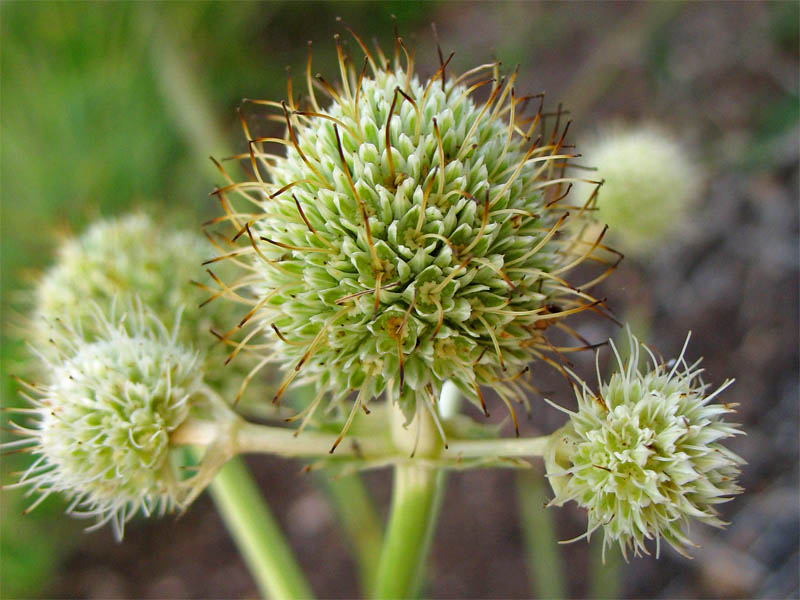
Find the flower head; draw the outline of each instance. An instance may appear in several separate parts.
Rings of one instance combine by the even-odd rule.
[[[723,526],[714,507],[742,491],[736,481],[743,460],[720,444],[722,440],[741,433],[736,426],[722,420],[722,415],[733,412],[731,406],[711,403],[733,381],[727,381],[711,394],[701,379],[698,364],[688,365],[682,353],[672,366],[658,362],[646,347],[630,334],[630,358],[624,364],[614,347],[620,370],[606,382],[601,382],[598,394],[590,393],[585,384],[577,393],[578,409],[565,427],[552,435],[553,445],[546,461],[549,479],[556,495],[551,504],[560,505],[572,499],[588,511],[588,535],[601,526],[604,532],[604,547],[618,542],[624,555],[631,548],[636,554],[647,553],[644,540],[656,538],[657,548],[662,537],[681,553],[691,542],[683,530],[690,518],[715,526]],[[652,360],[648,373],[639,371],[643,348]]]
[[[121,537],[125,523],[140,509],[145,513],[170,510],[180,504],[182,495],[179,472],[171,457],[169,436],[188,417],[190,398],[201,393],[202,377],[197,355],[184,349],[153,314],[141,307],[132,305],[120,316],[115,302],[108,317],[95,305],[91,340],[84,339],[79,324],[58,338],[56,352],[41,356],[47,365],[48,380],[44,385],[26,385],[31,391],[33,424],[19,429],[24,437],[13,445],[30,446],[38,458],[22,477],[19,485],[29,486],[29,493],[41,494],[33,507],[52,492],[62,492],[72,500],[68,511],[80,516],[96,517],[99,525],[111,521],[116,537]]]
[[[636,255],[648,255],[658,248],[657,243],[678,228],[685,217],[690,202],[695,199],[700,187],[700,172],[679,142],[661,128],[651,124],[634,128],[614,127],[602,134],[584,150],[584,160],[598,169],[595,177],[604,181],[598,192],[596,204],[599,219],[609,225],[611,234],[623,251]],[[588,184],[580,182],[574,190],[579,194],[591,193]]]
[[[133,214],[124,217],[98,221],[79,237],[71,239],[61,246],[57,262],[41,279],[36,292],[36,314],[48,323],[60,318],[74,322],[88,316],[83,326],[85,335],[92,333],[87,329],[95,322],[93,302],[106,307],[117,294],[135,294],[165,322],[174,318],[178,307],[196,306],[198,293],[189,283],[196,273],[200,264],[209,255],[209,248],[202,236],[182,231],[168,232],[159,227],[146,214]],[[184,314],[184,332],[192,330]]]
[[[140,213],[118,218],[98,221],[79,237],[69,240],[60,247],[58,260],[42,277],[37,288],[34,324],[38,337],[36,344],[41,352],[49,346],[46,340],[60,333],[62,320],[80,328],[83,341],[91,341],[106,334],[106,323],[96,317],[97,306],[107,311],[119,294],[133,294],[166,325],[172,328],[176,315],[180,315],[181,327],[177,329],[177,341],[200,352],[207,380],[232,400],[240,385],[225,367],[225,359],[231,350],[222,344],[215,344],[209,329],[228,324],[237,314],[233,303],[218,301],[199,307],[209,295],[192,283],[203,261],[209,257],[211,247],[201,234],[159,226],[147,215]],[[247,373],[248,361],[239,361],[232,367],[242,376]]]
[[[532,359],[550,360],[545,328],[562,317],[593,305],[594,299],[564,282],[563,275],[587,256],[600,254],[596,243],[583,243],[564,235],[564,222],[584,220],[583,206],[567,207],[562,201],[571,154],[564,147],[565,130],[544,131],[541,109],[528,119],[520,116],[530,97],[518,97],[514,87],[516,72],[501,80],[495,63],[452,77],[446,62],[427,82],[416,78],[412,61],[372,56],[356,37],[366,54],[363,71],[341,59],[342,81],[338,90],[321,78],[313,84],[308,62],[309,105],[286,103],[252,101],[275,109],[287,125],[284,138],[255,138],[244,124],[251,145],[245,158],[255,178],[216,190],[243,247],[234,254],[247,262],[245,278],[258,309],[252,323],[267,337],[267,358],[289,368],[276,400],[294,379],[312,382],[342,405],[352,391],[359,391],[350,414],[384,392],[411,417],[419,407],[434,404],[444,382],[450,378],[473,403],[486,410],[479,386],[491,385],[510,409],[521,388],[517,379]],[[251,214],[229,208],[232,191],[247,199]],[[476,104],[470,94],[486,85],[489,100]],[[408,57],[401,39],[396,48]],[[316,97],[319,89],[330,101]]]

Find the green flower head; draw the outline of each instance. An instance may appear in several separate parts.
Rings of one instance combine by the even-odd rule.
[[[683,530],[691,518],[715,526],[723,526],[714,507],[742,491],[736,481],[743,460],[720,444],[722,440],[741,433],[734,424],[727,423],[720,417],[733,411],[731,406],[711,402],[733,382],[729,380],[712,393],[701,379],[697,362],[689,366],[684,359],[684,351],[671,366],[657,361],[647,347],[629,334],[631,355],[624,363],[611,343],[621,369],[606,382],[601,382],[598,395],[591,393],[585,385],[577,392],[578,408],[566,426],[553,434],[551,450],[546,460],[549,479],[556,495],[551,504],[561,505],[572,499],[587,511],[589,523],[586,537],[602,526],[604,533],[604,547],[617,542],[625,556],[630,548],[635,554],[646,553],[645,540],[656,538],[657,555],[662,537],[683,555],[685,547],[693,545]],[[648,373],[639,371],[643,348],[652,361]]]
[[[636,256],[651,256],[659,247],[659,242],[678,229],[688,214],[690,205],[700,190],[701,172],[685,148],[666,131],[656,125],[643,125],[638,127],[611,127],[597,137],[583,152],[586,162],[597,168],[595,177],[604,181],[597,194],[596,206],[599,220],[609,225],[610,233],[621,250]],[[580,181],[574,190],[579,196],[593,192],[589,184]]]
[[[585,244],[566,234],[565,222],[586,220],[583,206],[568,207],[561,201],[572,178],[562,130],[554,114],[549,122],[555,129],[544,131],[542,107],[530,117],[521,116],[527,102],[540,103],[541,97],[520,97],[514,88],[517,72],[501,79],[497,64],[483,65],[455,77],[446,63],[427,81],[419,79],[401,39],[393,63],[379,53],[374,57],[356,37],[366,56],[361,70],[345,59],[338,41],[342,79],[337,89],[320,77],[312,81],[309,55],[307,103],[284,102],[251,101],[252,105],[275,110],[286,126],[284,137],[255,137],[245,122],[250,151],[242,157],[253,174],[251,181],[234,182],[216,191],[242,248],[233,254],[246,272],[240,283],[252,291],[253,321],[267,360],[283,364],[289,370],[275,400],[293,380],[312,382],[339,407],[356,391],[350,415],[383,393],[411,418],[419,406],[432,406],[446,380],[451,380],[474,404],[486,411],[481,385],[491,386],[513,413],[512,401],[524,397],[518,377],[532,360],[553,361],[545,329],[563,317],[591,306],[597,301],[562,278],[588,255],[603,263],[597,241]],[[483,87],[489,98],[475,103],[471,93]],[[250,208],[232,209],[232,194]]]
[[[225,366],[225,360],[232,349],[215,341],[209,330],[226,325],[238,314],[233,303],[220,301],[206,304],[208,293],[199,288],[208,286],[192,283],[213,248],[200,233],[172,229],[157,224],[145,214],[138,213],[118,218],[98,221],[80,236],[67,241],[60,247],[57,261],[41,278],[36,290],[35,317],[33,321],[37,349],[47,351],[47,341],[62,329],[61,320],[79,326],[84,340],[89,341],[105,333],[104,321],[96,319],[96,305],[107,311],[116,297],[121,294],[135,294],[147,308],[170,328],[180,313],[181,325],[176,334],[180,344],[202,351],[200,363],[206,372],[206,381],[218,389],[231,401],[236,395],[240,385]],[[242,378],[252,364],[241,359],[231,366]]]
[[[57,349],[42,356],[49,377],[44,385],[25,384],[33,394],[29,398],[33,407],[24,411],[34,422],[18,429],[24,437],[9,445],[31,447],[37,458],[17,485],[28,486],[28,493],[40,495],[31,508],[53,492],[62,492],[70,498],[69,512],[79,516],[97,518],[97,526],[110,522],[117,538],[121,538],[125,524],[139,509],[146,514],[170,510],[179,505],[183,494],[180,473],[170,454],[170,434],[188,417],[191,399],[202,392],[202,370],[198,368],[198,356],[177,344],[174,332],[169,332],[154,315],[138,304],[131,304],[123,311],[118,310],[122,303],[114,302],[108,316],[94,305],[91,340],[86,340],[80,328],[87,321],[82,321],[74,327],[65,325],[65,333],[53,342]]]
[[[57,262],[42,277],[36,291],[36,312],[40,320],[50,323],[58,319],[74,321],[88,317],[83,326],[85,334],[90,335],[89,327],[95,322],[93,302],[106,307],[117,294],[135,294],[165,322],[174,318],[178,307],[196,306],[198,293],[189,283],[196,274],[200,264],[209,255],[209,246],[202,236],[189,232],[165,231],[144,214],[133,214],[120,218],[97,221],[80,236],[69,240],[61,246]],[[184,322],[186,332],[193,330],[189,323]]]

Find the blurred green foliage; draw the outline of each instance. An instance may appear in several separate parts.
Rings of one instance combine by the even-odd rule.
[[[788,52],[792,53],[797,56],[800,52],[800,4],[794,1],[783,1],[770,3],[770,28],[774,39],[778,45]]]

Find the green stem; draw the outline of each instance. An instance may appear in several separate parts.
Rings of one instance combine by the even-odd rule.
[[[212,103],[212,97],[203,86],[199,73],[190,60],[191,40],[175,28],[168,27],[155,6],[139,11],[140,18],[139,23],[142,35],[147,39],[154,71],[158,78],[159,88],[164,98],[164,108],[171,113],[172,119],[190,150],[194,152],[197,164],[210,175],[217,176],[218,172],[207,158],[209,151],[215,154],[226,152],[230,147],[223,129],[214,117],[218,113]]]
[[[270,512],[252,477],[241,459],[234,458],[222,468],[210,486],[210,490],[218,510],[256,581],[262,595],[276,600],[314,597],[311,589],[298,565],[290,548],[278,524]]]
[[[359,475],[353,474],[340,476],[322,471],[316,479],[324,489],[337,513],[339,523],[344,533],[349,540],[352,547],[361,586],[364,594],[368,594],[374,587],[383,538],[381,525],[372,500]]]
[[[424,566],[430,546],[436,517],[438,491],[443,480],[441,472],[437,469],[412,465],[396,465],[395,470],[392,505],[385,542],[380,558],[376,579],[374,598],[409,598],[418,594],[423,583]]]
[[[543,456],[546,450],[550,436],[542,436],[533,438],[515,438],[476,440],[448,440],[448,448],[441,453],[441,458],[454,458],[510,457]]]
[[[350,457],[361,459],[401,459],[412,462],[411,454],[423,459],[430,458],[455,464],[462,459],[477,458],[543,456],[550,437],[468,440],[448,439],[448,448],[442,448],[434,424],[423,423],[421,436],[416,437],[416,420],[406,430],[396,425],[393,441],[384,436],[366,436],[348,435],[336,448],[333,458]],[[314,431],[306,431],[299,435],[290,429],[240,421],[223,434],[233,453],[267,453],[287,457],[331,457],[331,451],[337,435]],[[170,443],[177,445],[209,446],[221,436],[220,423],[211,421],[191,420],[185,423],[172,434]]]
[[[424,583],[425,563],[428,555],[439,510],[441,494],[444,484],[444,473],[437,467],[427,466],[417,459],[436,458],[442,453],[443,447],[432,416],[425,410],[418,411],[413,420],[406,425],[404,413],[397,404],[391,403],[391,421],[392,439],[397,450],[410,458],[408,462],[396,464],[394,468],[394,483],[390,515],[383,547],[380,557],[373,596],[378,599],[417,597]]]
[[[170,440],[173,445],[190,445],[208,447],[222,438],[233,454],[242,453],[260,453],[273,454],[289,458],[296,457],[330,457],[337,435],[312,431],[304,432],[298,436],[293,429],[250,423],[239,419],[232,424],[226,423],[224,428],[218,421],[198,420],[188,420],[172,433]],[[334,457],[382,458],[390,456],[394,453],[391,441],[381,437],[365,437],[347,436],[336,449]]]
[[[522,471],[517,476],[517,486],[527,565],[531,589],[536,598],[566,598],[566,581],[564,575],[564,568],[551,511],[546,510],[545,505],[547,498],[544,476],[540,468]]]
[[[587,597],[598,599],[615,599],[620,597],[623,581],[621,554],[616,547],[613,547],[603,555],[604,540],[602,535],[593,536],[590,545],[589,583]]]

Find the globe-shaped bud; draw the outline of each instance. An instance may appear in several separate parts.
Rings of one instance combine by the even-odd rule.
[[[233,370],[224,368],[226,359],[233,349],[216,341],[209,331],[226,326],[237,316],[235,304],[217,299],[200,308],[205,301],[214,297],[214,291],[203,285],[193,285],[191,281],[201,279],[201,265],[214,250],[200,233],[172,229],[157,224],[147,215],[140,213],[118,218],[98,221],[80,236],[66,241],[60,248],[57,261],[41,278],[36,291],[34,329],[38,335],[36,346],[44,351],[48,347],[47,340],[59,334],[61,320],[80,326],[82,339],[89,341],[105,332],[95,314],[95,304],[106,311],[119,294],[135,294],[167,327],[172,327],[178,314],[181,320],[176,339],[184,345],[201,351],[207,381],[231,400],[236,396],[242,378],[253,364],[241,359],[233,365]]]
[[[169,510],[179,505],[183,494],[179,469],[171,457],[170,436],[188,417],[191,399],[200,393],[203,383],[197,355],[184,349],[154,315],[133,304],[120,318],[116,303],[108,319],[96,306],[92,317],[94,325],[90,342],[81,338],[81,329],[71,329],[59,337],[57,351],[44,356],[48,377],[46,384],[31,386],[33,408],[26,411],[34,422],[20,429],[24,437],[14,445],[31,446],[38,458],[21,478],[21,485],[29,485],[29,493],[41,494],[34,506],[51,493],[61,491],[71,499],[69,512],[81,516],[98,518],[98,526],[110,521],[117,538],[121,537],[125,523],[139,510],[147,514]]]
[[[656,538],[657,555],[662,537],[683,555],[686,547],[692,545],[684,530],[690,518],[715,526],[723,526],[714,507],[742,491],[736,481],[743,460],[720,444],[722,440],[741,433],[734,424],[726,423],[721,416],[733,411],[731,405],[711,403],[732,381],[728,381],[713,392],[701,381],[698,363],[687,365],[683,354],[670,366],[657,361],[647,348],[631,335],[629,360],[623,363],[614,347],[620,369],[606,382],[600,382],[598,394],[591,393],[585,384],[577,393],[578,411],[570,414],[569,424],[553,434],[551,451],[546,459],[548,476],[555,493],[554,506],[573,500],[588,512],[587,536],[602,526],[604,533],[604,548],[616,542],[627,557],[627,550],[646,553],[645,540]],[[643,349],[652,361],[648,372],[639,371]]]
[[[557,356],[545,335],[547,326],[596,302],[589,295],[570,286],[562,276],[590,254],[603,263],[597,243],[582,243],[565,235],[564,222],[584,220],[583,206],[567,207],[562,201],[570,176],[569,154],[557,117],[545,131],[541,109],[526,119],[520,115],[531,97],[518,96],[514,87],[516,72],[502,80],[495,65],[484,65],[455,78],[444,64],[427,82],[416,78],[412,63],[367,55],[361,72],[342,59],[342,81],[338,90],[319,77],[315,88],[308,70],[309,105],[263,101],[252,102],[276,110],[287,126],[284,138],[253,137],[245,123],[251,150],[243,157],[254,170],[253,180],[234,183],[215,191],[226,207],[236,193],[248,203],[227,216],[243,246],[235,258],[247,261],[245,278],[257,303],[255,326],[265,333],[266,357],[289,368],[276,399],[294,379],[310,381],[341,403],[354,391],[360,392],[350,412],[384,392],[411,417],[419,406],[433,405],[448,378],[476,405],[486,410],[479,386],[490,385],[510,409],[513,400],[523,397],[517,378],[532,360]],[[487,101],[475,103],[470,94],[486,85]],[[317,98],[317,87],[330,99],[328,104]]]
[[[583,150],[585,163],[597,168],[596,178],[604,181],[598,191],[596,203],[599,220],[609,225],[610,233],[619,249],[634,256],[647,256],[658,250],[658,243],[679,228],[686,218],[691,201],[695,199],[700,189],[700,171],[685,148],[668,133],[659,127],[652,125],[645,125],[638,127],[613,127],[601,134]],[[574,190],[580,195],[592,192],[588,184],[580,183]]]
[[[202,236],[190,232],[164,230],[144,214],[133,214],[124,217],[98,221],[80,236],[68,240],[60,247],[57,261],[42,277],[36,291],[36,312],[47,323],[59,319],[75,321],[88,317],[83,325],[84,333],[90,335],[89,327],[95,322],[93,302],[105,307],[119,294],[134,294],[165,322],[175,318],[177,307],[193,307],[199,304],[197,291],[189,284],[197,275],[201,262],[209,256],[210,248]],[[192,311],[187,311],[182,317],[186,333],[192,329],[186,321],[194,316]]]

